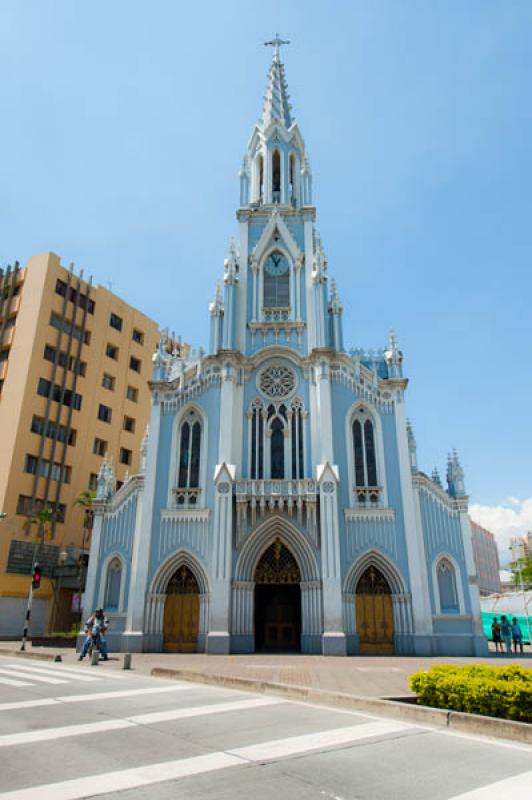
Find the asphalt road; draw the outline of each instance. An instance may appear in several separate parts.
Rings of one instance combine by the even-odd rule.
[[[404,723],[214,687],[154,679],[132,673],[112,671],[106,663],[93,668],[86,663],[74,666],[0,657],[0,800],[76,800],[93,796],[150,799],[226,798],[332,800],[490,800],[532,800],[532,747],[447,733]]]

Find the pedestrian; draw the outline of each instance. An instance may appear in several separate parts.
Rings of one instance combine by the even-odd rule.
[[[109,622],[102,608],[95,610],[94,614],[87,620],[84,626],[84,631],[86,638],[83,647],[79,656],[81,662],[87,653],[93,635],[97,635],[99,641],[100,651],[104,660],[108,660],[107,642],[104,635],[109,626]]]
[[[510,623],[504,614],[501,618],[501,636],[504,642],[506,654],[509,655],[511,654],[512,633],[512,628]]]
[[[494,617],[491,626],[492,640],[495,644],[496,652],[502,652],[501,627],[498,621],[498,617]]]
[[[516,653],[519,645],[521,655],[523,652],[523,634],[520,626],[518,622],[516,617],[512,617],[512,636],[514,648],[514,653]]]

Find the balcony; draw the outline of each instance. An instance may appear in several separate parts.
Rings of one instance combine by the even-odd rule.
[[[311,479],[277,480],[258,480],[238,480],[235,485],[238,542],[241,542],[249,531],[261,520],[263,516],[274,511],[284,512],[302,527],[306,527],[315,539],[317,529],[316,521],[318,490],[316,481]]]
[[[201,488],[174,488],[173,492],[175,499],[175,506],[178,508],[185,508],[198,507],[201,495]]]
[[[370,487],[354,486],[353,489],[354,495],[357,502],[360,506],[367,507],[378,507],[382,499],[382,487]]]

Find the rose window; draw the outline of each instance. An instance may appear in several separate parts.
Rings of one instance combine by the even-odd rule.
[[[296,388],[296,377],[294,371],[284,365],[270,366],[260,374],[258,384],[259,390],[267,397],[280,399],[288,397]]]

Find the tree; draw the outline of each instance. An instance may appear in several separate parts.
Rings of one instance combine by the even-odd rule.
[[[90,533],[92,529],[94,512],[92,507],[97,493],[89,490],[83,490],[75,501],[75,505],[84,509],[83,530],[81,549],[84,550],[86,546],[89,543]]]
[[[523,586],[525,588],[532,587],[532,557],[526,557],[518,559],[510,564],[510,566],[512,573],[512,580],[514,584],[519,587]]]
[[[23,525],[23,530],[26,535],[31,537],[34,528],[36,528],[36,549],[33,560],[35,561],[39,550],[47,538],[49,540],[53,538],[53,511],[49,506],[45,506],[37,511],[33,510],[29,513]]]

